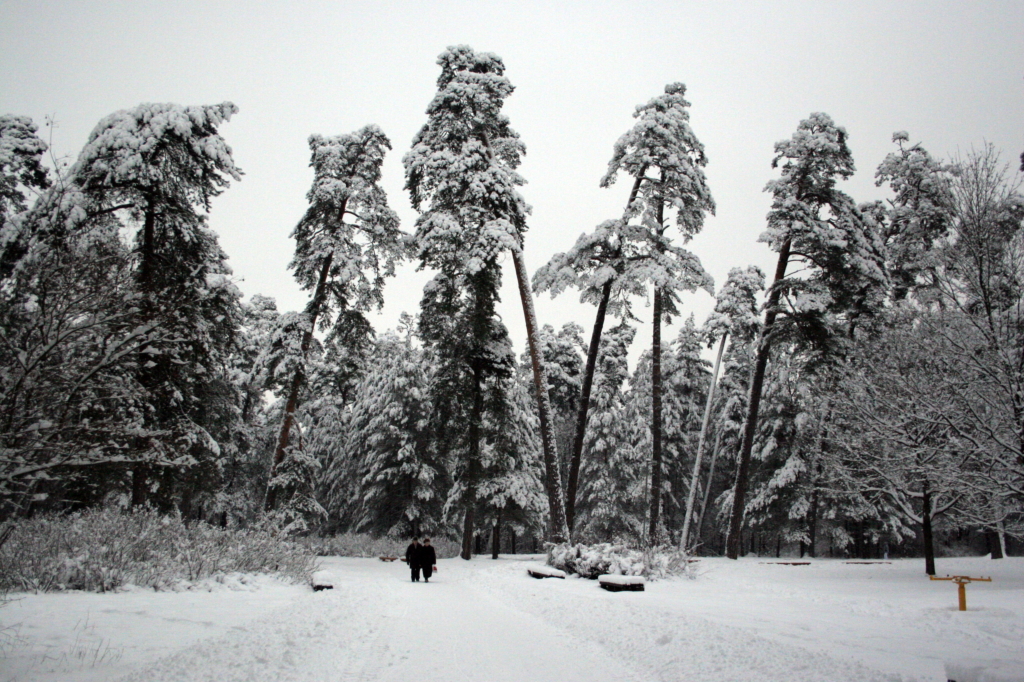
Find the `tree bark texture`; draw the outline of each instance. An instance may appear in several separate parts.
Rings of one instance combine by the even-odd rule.
[[[933,538],[931,493],[926,480],[922,487],[922,531],[927,575],[935,575],[935,559]]]
[[[150,195],[147,199],[147,207],[144,214],[142,246],[139,267],[139,286],[143,296],[142,304],[144,321],[151,322],[155,315],[153,296],[154,292],[153,279],[156,257],[155,250],[156,246],[154,197]],[[131,472],[131,507],[137,507],[145,503],[148,472],[149,467],[141,463],[136,463]],[[141,382],[145,386],[150,387],[152,383],[147,375],[151,373],[140,360],[139,371]]]
[[[661,334],[662,290],[655,286],[653,308],[652,351],[652,419],[651,423],[652,451],[651,485],[648,542],[651,547],[658,545],[658,528],[660,517],[662,474],[662,452],[661,433],[662,429],[661,362]]]
[[[482,421],[483,405],[482,368],[479,360],[473,360],[473,405],[469,429],[469,460],[466,467],[464,500],[466,507],[464,521],[461,559],[468,560],[472,559],[475,524],[476,490],[479,476],[480,456],[480,426]]]
[[[700,468],[705,447],[706,437],[722,359],[728,335],[724,334],[720,342],[714,366],[712,380],[706,402],[690,486],[680,540],[680,551],[684,552],[688,551],[689,531],[693,516],[693,512],[700,478]]]
[[[599,304],[590,342],[581,393],[569,470],[566,498],[566,519],[569,532],[573,533],[575,518],[575,505],[578,488],[579,474],[593,381],[602,333],[613,281],[608,281],[602,287],[602,297]]]
[[[702,539],[705,522],[707,508],[710,501],[711,489],[717,458],[720,450],[721,436],[721,430],[716,435],[715,443],[713,448],[708,477],[700,512],[697,523],[697,537]]]
[[[298,406],[298,398],[302,383],[305,362],[312,343],[316,323],[323,310],[326,297],[326,285],[333,259],[333,254],[329,254],[323,263],[314,293],[307,310],[310,319],[308,328],[304,331],[300,346],[301,362],[294,375],[289,389],[284,416],[275,452],[271,473],[272,480],[285,455],[294,421],[294,416]],[[275,508],[276,501],[276,490],[268,485],[265,509],[269,511]],[[338,213],[344,217],[348,199],[344,199]]]
[[[603,284],[602,291],[588,352],[574,434],[573,449],[571,454],[568,485],[566,493],[566,513],[567,527],[571,536],[575,521],[575,506],[578,489],[578,481],[589,410],[590,398],[603,329],[612,287],[614,279]],[[636,199],[646,168],[645,166],[634,181],[627,204],[627,209]]]
[[[549,524],[550,542],[568,542],[569,534],[562,498],[562,492],[557,453],[553,430],[553,421],[547,381],[541,355],[540,343],[533,298],[530,290],[523,252],[522,248],[513,251],[513,258],[526,325],[538,407],[545,469],[545,483],[549,506]]]
[[[730,528],[727,544],[727,556],[731,559],[737,559],[740,552],[740,538],[745,506],[745,495],[748,482],[750,463],[753,442],[756,432],[759,408],[767,365],[770,353],[770,335],[776,318],[780,295],[779,283],[785,276],[790,253],[791,241],[787,239],[780,250],[775,276],[769,297],[750,386],[748,409],[739,455]]]

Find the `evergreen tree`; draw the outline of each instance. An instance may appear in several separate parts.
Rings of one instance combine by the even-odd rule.
[[[950,167],[936,160],[919,144],[905,146],[910,137],[906,132],[900,131],[893,134],[893,141],[900,147],[898,152],[888,154],[876,171],[876,185],[888,184],[894,195],[887,206],[880,204],[867,207],[882,227],[882,238],[886,247],[886,265],[892,288],[891,297],[897,301],[904,299],[914,290],[930,283],[921,279],[939,266],[940,254],[936,244],[949,233],[953,219],[953,198],[950,182]]]
[[[773,193],[773,204],[768,216],[768,228],[760,238],[780,254],[770,291],[750,383],[750,397],[738,464],[727,553],[730,558],[737,559],[750,462],[766,368],[773,340],[781,335],[818,347],[821,355],[827,355],[834,340],[834,321],[838,315],[846,321],[847,336],[851,338],[856,324],[877,310],[885,294],[884,249],[873,222],[858,211],[851,198],[836,188],[836,180],[849,178],[855,170],[847,142],[847,133],[825,114],[815,113],[800,123],[793,138],[776,143],[773,167],[781,166],[782,178],[768,182],[765,190]],[[802,261],[807,271],[803,277],[785,276],[791,258]]]
[[[511,375],[496,343],[507,335],[495,312],[501,273],[498,256],[505,248],[512,249],[521,288],[524,282],[521,243],[529,209],[515,188],[525,181],[515,172],[525,148],[501,111],[504,99],[513,92],[500,58],[490,53],[477,53],[465,45],[447,49],[439,58],[438,92],[427,109],[428,121],[414,139],[412,148],[405,158],[406,182],[414,206],[420,213],[412,248],[421,265],[439,271],[425,291],[421,321],[424,341],[436,348],[443,363],[441,386],[460,384],[459,375],[468,372],[468,390],[463,394],[472,404],[467,416],[468,434],[467,463],[458,486],[465,503],[463,559],[471,556],[485,404],[485,384],[491,381],[504,382]],[[554,441],[551,436],[550,409],[542,367],[529,291],[523,293],[540,414],[552,537],[566,536]],[[436,317],[444,314],[452,323],[466,325],[457,331]],[[450,344],[436,345],[443,339],[455,332]]]
[[[377,126],[369,125],[351,134],[333,137],[311,136],[309,142],[315,181],[307,196],[310,206],[295,228],[296,252],[290,266],[302,288],[314,291],[305,311],[297,362],[287,389],[283,419],[274,456],[272,476],[266,499],[266,510],[274,509],[279,492],[274,483],[276,472],[285,460],[290,446],[290,435],[303,384],[307,378],[306,360],[318,325],[336,339],[345,339],[350,347],[364,344],[372,329],[363,314],[382,305],[384,279],[394,274],[394,265],[404,255],[397,215],[388,207],[386,193],[379,185],[383,157],[390,146],[389,140]]]
[[[641,540],[644,535],[644,522],[646,518],[645,489],[647,478],[647,458],[631,446],[628,439],[623,387],[629,377],[627,358],[629,347],[635,335],[635,329],[624,322],[603,333],[593,392],[591,426],[588,430],[582,468],[580,495],[579,524],[583,536],[599,541],[610,541],[618,539]]]
[[[240,318],[239,291],[231,284],[226,259],[206,221],[211,199],[242,174],[232,159],[230,148],[216,130],[238,110],[231,102],[210,106],[182,106],[174,104],[145,104],[110,115],[98,124],[69,174],[71,186],[56,210],[68,217],[63,220],[48,219],[46,239],[58,239],[83,225],[117,215],[134,234],[136,254],[135,279],[139,323],[163,331],[161,343],[154,341],[140,351],[138,378],[149,394],[145,419],[174,442],[174,447],[190,454],[188,461],[210,467],[220,448],[204,424],[200,394],[214,376],[224,372],[227,355]],[[139,505],[156,486],[174,487],[174,470],[163,466],[164,474],[154,479],[142,453],[152,449],[143,437],[135,445],[139,462],[132,470],[132,502]]]
[[[640,180],[637,198],[649,256],[644,275],[653,287],[652,394],[651,426],[652,468],[648,543],[657,544],[663,479],[662,462],[662,421],[661,332],[662,316],[668,322],[676,315],[679,292],[704,288],[711,292],[712,281],[693,254],[673,244],[667,234],[666,211],[675,211],[675,223],[683,242],[687,241],[702,228],[705,214],[714,212],[715,206],[705,180],[703,169],[707,162],[703,147],[689,126],[689,102],[685,100],[685,86],[680,83],[666,85],[664,94],[638,107],[634,115],[638,120],[634,127],[618,140],[602,186],[608,186],[614,182],[620,170]]]
[[[541,346],[552,409],[554,435],[559,455],[559,473],[562,480],[570,480],[571,457],[576,415],[578,413],[582,379],[584,371],[582,328],[574,322],[568,322],[556,333],[550,325],[544,325],[541,330]]]
[[[377,340],[364,376],[357,383],[346,425],[346,436],[339,459],[358,463],[358,510],[354,525],[359,530],[399,537],[415,536],[443,529],[442,510],[448,488],[447,473],[433,450],[429,431],[431,370],[423,351],[414,347],[408,334],[402,339],[390,333]],[[343,486],[337,492],[347,493]],[[341,501],[335,493],[336,504]]]

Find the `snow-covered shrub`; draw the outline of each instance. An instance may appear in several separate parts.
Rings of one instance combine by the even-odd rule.
[[[658,579],[671,575],[690,574],[686,556],[673,547],[661,546],[645,550],[632,549],[623,544],[602,543],[590,545],[562,543],[549,546],[548,564],[558,569],[590,579],[606,574],[644,576],[650,579]]]
[[[307,582],[315,567],[316,557],[306,548],[261,530],[224,529],[199,522],[187,526],[180,517],[163,515],[151,509],[127,513],[114,508],[102,508],[65,516],[45,515],[15,523],[9,539],[0,549],[0,589],[46,591],[73,589],[108,591],[128,585],[166,589],[228,573],[272,573],[296,582]]]
[[[399,539],[391,537],[377,537],[363,533],[345,533],[328,537],[310,537],[299,540],[319,556],[369,557],[392,556],[403,557],[411,539]],[[431,544],[434,548],[438,558],[452,558],[459,555],[462,547],[457,543],[444,537],[431,537]]]

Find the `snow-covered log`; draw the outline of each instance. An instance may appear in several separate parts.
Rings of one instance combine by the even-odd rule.
[[[563,571],[549,566],[541,565],[531,565],[527,567],[527,571],[530,576],[537,579],[550,578],[559,578],[564,579],[567,574]]]
[[[623,591],[645,591],[645,578],[641,576],[611,575],[601,575],[598,579],[601,588],[612,592]]]
[[[332,574],[328,571],[321,570],[313,573],[311,581],[312,588],[315,592],[332,589],[334,588],[334,582]]]

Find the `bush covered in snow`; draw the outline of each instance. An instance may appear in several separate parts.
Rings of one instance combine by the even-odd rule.
[[[548,554],[548,564],[558,569],[590,579],[596,579],[601,575],[611,574],[616,575],[639,576],[656,579],[670,575],[689,574],[687,558],[675,548],[663,546],[641,551],[620,544],[604,543],[590,545],[562,543],[550,546]]]
[[[403,557],[411,539],[402,539],[390,537],[377,537],[363,533],[345,533],[327,537],[308,537],[300,540],[319,556],[370,557],[390,556]],[[431,537],[431,544],[434,548],[438,558],[452,558],[459,555],[461,547],[458,543],[443,537]]]
[[[0,549],[0,590],[54,591],[72,589],[108,591],[127,585],[167,589],[230,573],[270,573],[297,582],[308,582],[317,560],[307,548],[260,529],[224,529],[200,522],[186,525],[178,515],[162,515],[152,509],[124,512],[115,508],[103,508],[67,515],[46,515],[16,522],[8,540]]]

